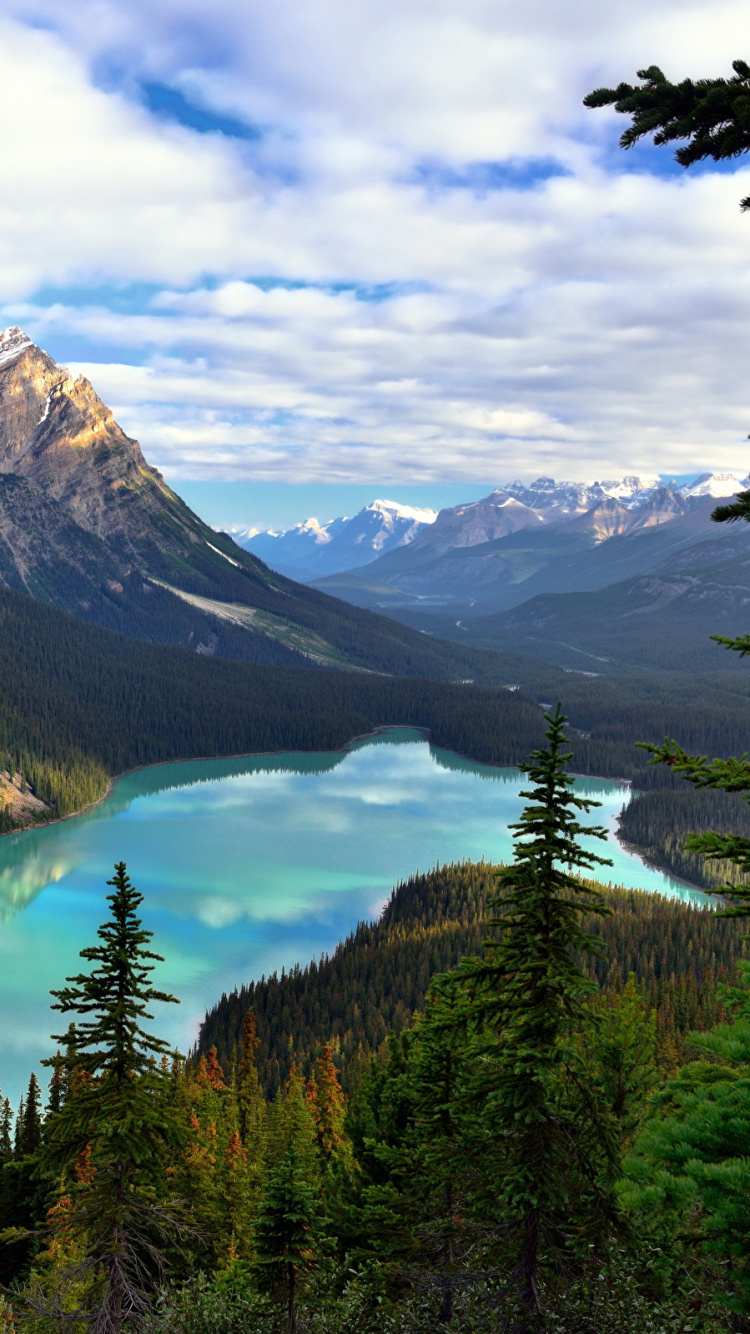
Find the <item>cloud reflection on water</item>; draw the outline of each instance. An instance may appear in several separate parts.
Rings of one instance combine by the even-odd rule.
[[[48,991],[78,966],[77,952],[92,941],[105,912],[105,885],[115,861],[126,860],[132,878],[145,897],[144,916],[158,952],[166,956],[158,982],[182,997],[182,1007],[167,1007],[157,1021],[166,1038],[185,1047],[194,1038],[196,1018],[224,992],[249,979],[329,951],[363,918],[375,916],[395,884],[419,869],[466,858],[500,861],[512,853],[508,826],[519,814],[525,780],[515,770],[494,770],[430,748],[420,733],[399,729],[336,754],[262,756],[161,765],[122,776],[108,801],[79,818],[0,840],[0,947],[3,953],[2,998],[6,1036],[0,1035],[0,1081],[13,1094],[26,1083],[30,1065],[49,1052],[48,1033],[57,1026],[48,1011]],[[666,892],[689,893],[611,843],[612,880]],[[581,789],[603,801],[601,823],[612,820],[628,796],[624,787],[595,780],[580,783]],[[8,1034],[25,1034],[21,1046]]]

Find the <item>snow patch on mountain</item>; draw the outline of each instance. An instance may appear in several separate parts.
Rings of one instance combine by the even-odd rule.
[[[12,326],[0,332],[0,365],[6,364],[12,361],[26,349],[34,346],[33,342],[19,326]]]
[[[740,480],[735,474],[725,473],[707,473],[700,476],[690,485],[679,488],[681,495],[688,497],[699,497],[708,496],[718,498],[725,498],[736,494],[740,491],[747,489],[750,484],[750,476]]]

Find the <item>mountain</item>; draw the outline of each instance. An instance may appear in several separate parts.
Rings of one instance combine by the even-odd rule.
[[[707,474],[689,487],[631,478],[622,482],[579,486],[542,479],[525,489],[518,482],[476,504],[441,512],[433,526],[402,551],[388,553],[364,568],[315,581],[315,586],[358,605],[387,610],[409,620],[408,609],[442,606],[463,612],[473,607],[498,610],[513,606],[544,591],[594,590],[612,581],[645,571],[675,548],[697,541],[711,531],[710,516],[717,496],[732,494],[747,484],[736,477]],[[423,626],[422,616],[411,622]]]
[[[366,613],[279,575],[223,533],[216,533],[186,506],[145,459],[137,442],[126,435],[86,378],[72,376],[15,327],[0,334],[0,585],[19,590],[92,622],[137,638],[191,648],[199,653],[280,665],[328,666],[405,675],[483,679],[492,674],[491,658],[430,641],[408,628]]]
[[[413,542],[422,528],[433,523],[437,517],[437,511],[412,507],[386,500],[375,500],[352,518],[340,517],[321,525],[315,517],[286,530],[259,532],[255,530],[232,529],[232,536],[239,545],[259,556],[272,568],[292,578],[306,580],[366,564],[380,555]]]
[[[462,617],[458,626],[446,616],[434,618],[430,630],[452,634],[473,645],[531,654],[571,671],[583,671],[591,675],[652,671],[746,671],[745,664],[710,640],[710,635],[736,636],[748,630],[748,607],[750,603],[750,529],[743,524],[715,528],[713,537],[678,548],[641,575],[614,582],[588,592],[548,592],[532,597],[504,613]]]

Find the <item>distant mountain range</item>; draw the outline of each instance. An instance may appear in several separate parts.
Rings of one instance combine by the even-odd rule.
[[[422,528],[435,522],[438,516],[436,511],[427,508],[419,509],[386,500],[375,500],[352,517],[342,516],[322,524],[314,517],[287,530],[259,532],[253,529],[232,528],[230,533],[239,545],[257,555],[274,569],[292,578],[304,581],[361,566],[390,551],[413,542]]]
[[[618,482],[584,484],[558,483],[544,477],[528,486],[516,482],[495,490],[482,500],[441,511],[432,525],[422,527],[408,545],[387,551],[365,566],[314,580],[315,586],[362,606],[391,611],[434,605],[472,607],[496,610],[508,608],[542,592],[591,590],[648,568],[676,546],[688,544],[711,532],[710,514],[717,498],[734,494],[749,483],[729,474],[705,474],[687,487],[650,478],[627,477]]]
[[[488,584],[518,583],[518,569],[505,579],[497,560],[491,560],[489,570],[478,563],[456,565],[453,554],[442,565],[438,558],[470,548],[481,549],[522,532],[523,549],[553,550],[557,540],[534,535],[549,527],[556,531],[566,549],[588,549],[612,537],[670,522],[695,509],[703,500],[731,495],[747,483],[730,474],[705,474],[689,485],[665,484],[658,475],[592,483],[559,482],[543,477],[528,485],[518,481],[501,486],[482,499],[437,512],[377,499],[353,517],[339,517],[322,524],[315,517],[286,530],[231,529],[235,541],[287,576],[313,583],[361,605],[390,607],[396,594],[413,594],[417,599],[455,597],[485,599]],[[475,550],[471,561],[483,562],[490,550]],[[354,579],[327,579],[357,571]],[[546,561],[542,555],[533,563],[536,569]]]
[[[479,501],[435,511],[375,501],[353,518],[305,524],[281,534],[237,534],[253,551],[208,527],[168,486],[83,376],[73,377],[16,327],[0,333],[0,584],[132,637],[246,661],[484,682],[505,680],[496,650],[530,653],[571,670],[616,671],[695,666],[734,669],[733,659],[706,642],[706,634],[739,631],[750,597],[750,532],[746,525],[716,527],[709,519],[716,500],[750,484],[729,474],[707,474],[688,487],[650,477],[583,484],[540,478],[532,484],[508,483]],[[258,547],[271,560],[312,580],[303,585],[263,563]],[[580,653],[601,660],[580,666]]]
[[[429,634],[488,649],[531,653],[566,669],[600,673],[693,667],[734,671],[738,664],[709,641],[708,635],[744,628],[743,608],[750,599],[750,534],[745,524],[717,526],[710,520],[716,501],[750,487],[750,479],[719,473],[703,475],[687,486],[651,477],[588,484],[539,479],[528,486],[517,481],[497,489],[481,500],[441,511],[432,523],[421,526],[409,542],[385,551],[368,564],[313,580],[313,586],[367,608],[376,609]]]
[[[183,646],[199,653],[277,665],[320,666],[447,679],[492,676],[492,657],[450,644],[440,644],[382,616],[375,616],[283,577],[223,533],[216,533],[186,506],[145,459],[137,442],[125,435],[87,379],[69,374],[16,327],[0,333],[0,583],[95,623],[140,639]]]
[[[700,540],[677,542],[643,573],[602,583],[588,591],[569,591],[572,564],[559,570],[559,591],[540,593],[503,612],[489,613],[476,607],[457,618],[441,609],[422,613],[399,613],[429,632],[487,648],[530,654],[570,671],[592,676],[646,672],[714,671],[747,672],[747,664],[712,641],[711,635],[735,636],[750,629],[750,528],[745,524],[716,526]],[[627,574],[627,558],[610,564],[609,573]],[[618,540],[621,551],[633,539]]]

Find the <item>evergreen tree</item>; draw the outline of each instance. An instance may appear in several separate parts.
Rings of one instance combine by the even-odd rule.
[[[24,1103],[23,1115],[19,1138],[19,1155],[26,1157],[34,1157],[38,1153],[42,1139],[41,1093],[36,1075],[32,1073],[30,1077],[27,1093]]]
[[[0,1109],[0,1166],[11,1159],[13,1152],[13,1114],[10,1102],[7,1098],[2,1101]]]
[[[267,1154],[271,1163],[280,1160],[291,1144],[311,1176],[319,1182],[320,1166],[316,1124],[313,1107],[307,1094],[305,1083],[297,1066],[293,1065],[284,1090],[279,1092],[268,1112],[266,1135]]]
[[[91,971],[66,979],[68,985],[52,993],[57,999],[53,1008],[78,1017],[73,1030],[55,1039],[68,1042],[68,1055],[63,1059],[70,1084],[69,1094],[60,1111],[50,1115],[42,1159],[48,1171],[74,1178],[79,1167],[79,1180],[70,1183],[71,1206],[66,1218],[66,1233],[83,1257],[63,1277],[69,1286],[85,1285],[81,1312],[93,1334],[116,1334],[143,1315],[162,1267],[159,1243],[180,1225],[170,1202],[153,1198],[167,1152],[178,1147],[181,1139],[175,1119],[164,1112],[162,1078],[153,1058],[167,1052],[166,1045],[143,1027],[152,1002],[174,1002],[175,998],[150,985],[154,964],[163,960],[146,947],[153,933],[143,930],[137,911],[143,898],[129,880],[124,863],[117,863],[111,884],[110,917],[98,930],[100,944],[83,950],[80,956],[92,964]],[[51,1314],[63,1315],[66,1294],[53,1296]],[[80,1180],[80,1166],[85,1159],[90,1164]]]
[[[677,742],[667,737],[661,745],[639,742],[640,748],[652,753],[654,764],[663,763],[698,789],[710,789],[741,795],[750,801],[750,778],[750,762],[746,753],[739,757],[709,760],[704,755],[691,755]],[[699,853],[709,861],[727,864],[736,868],[742,878],[750,876],[750,838],[740,834],[708,832],[689,835],[685,843],[686,849]],[[721,910],[723,916],[738,917],[750,916],[750,881],[732,879],[732,883],[709,888],[708,892],[729,900],[729,905]],[[750,491],[739,493],[733,503],[716,507],[711,516],[715,522],[750,521]],[[750,653],[750,634],[744,634],[733,638],[717,635],[711,637],[729,650],[743,657]],[[750,208],[750,198],[744,203]],[[750,68],[745,67],[750,78]]]
[[[256,1270],[260,1289],[269,1293],[285,1312],[288,1334],[296,1334],[298,1297],[306,1279],[320,1257],[324,1237],[321,1201],[319,1187],[304,1158],[291,1141],[275,1162],[269,1167],[255,1231],[255,1243],[257,1255]]]
[[[621,82],[616,89],[597,89],[584,99],[584,104],[591,109],[613,104],[616,111],[633,117],[631,125],[621,136],[620,145],[627,150],[644,136],[652,136],[657,146],[688,140],[675,151],[675,160],[684,168],[707,158],[715,162],[735,158],[750,151],[750,120],[748,116],[750,93],[750,66],[744,60],[734,60],[734,77],[693,80],[686,79],[675,85],[669,82],[657,65],[637,71],[640,87]],[[749,196],[741,201],[742,211],[750,208]]]
[[[47,1115],[57,1113],[61,1110],[64,1099],[64,1087],[65,1083],[60,1051],[58,1051],[50,1080],[48,1092]]]
[[[590,1072],[590,1078],[599,1085],[601,1105],[607,1108],[618,1124],[622,1141],[630,1140],[643,1116],[647,1098],[658,1083],[656,1060],[656,1016],[639,993],[632,973],[623,991],[614,993],[596,993],[591,999],[592,1022],[580,1030],[578,1043],[582,1065]]]
[[[422,1258],[439,1271],[440,1301],[439,1320],[450,1327],[454,1313],[456,1267],[464,1258],[460,1252],[468,1231],[464,1220],[465,1185],[469,1169],[461,1142],[464,1120],[462,1103],[472,1051],[465,1034],[465,997],[442,979],[435,979],[427,997],[424,1010],[419,1019],[412,1060],[416,1131],[414,1159],[416,1190],[422,1205],[422,1216],[416,1233],[421,1239]]]
[[[23,1130],[25,1119],[25,1099],[22,1094],[20,1099],[18,1108],[15,1119],[13,1150],[14,1158],[19,1159],[23,1154],[22,1142],[23,1136]]]
[[[470,998],[470,1023],[481,1036],[473,1079],[473,1092],[485,1136],[486,1185],[479,1193],[479,1206],[518,1235],[515,1272],[522,1312],[518,1329],[522,1334],[539,1326],[539,1263],[560,1261],[587,1209],[593,1214],[606,1205],[592,1180],[590,1156],[596,1147],[606,1154],[610,1150],[603,1124],[592,1130],[586,1096],[576,1097],[574,1033],[585,1021],[585,1002],[593,987],[574,958],[596,948],[596,940],[582,929],[581,917],[608,913],[602,896],[578,876],[607,861],[579,845],[581,836],[607,838],[604,828],[582,824],[577,816],[600,804],[577,795],[565,767],[571,756],[564,733],[565,719],[558,704],[554,714],[546,714],[548,746],[533,753],[530,762],[521,766],[534,786],[521,794],[530,799],[514,829],[515,861],[498,873],[498,915],[489,925],[499,934],[485,942],[483,958],[467,959],[453,975],[453,984],[467,990]]]
[[[333,1057],[331,1044],[325,1044],[315,1064],[315,1076],[310,1089],[310,1105],[315,1124],[319,1151],[325,1170],[350,1163],[351,1151],[345,1132],[346,1100],[342,1090]]]
[[[718,1262],[715,1282],[731,1312],[730,1328],[741,1332],[750,1329],[750,1052],[750,963],[740,965],[742,982],[727,995],[740,1007],[734,1021],[691,1035],[691,1042],[707,1059],[690,1062],[668,1084],[656,1101],[654,1113],[644,1126],[625,1165],[625,1178],[621,1188],[623,1204],[635,1214],[640,1233],[693,1266],[695,1252],[702,1250],[706,1257]]]
[[[247,1011],[243,1021],[239,1064],[236,1077],[239,1130],[241,1141],[247,1149],[251,1168],[261,1163],[264,1151],[264,1134],[267,1108],[259,1080],[256,1062],[256,1055],[259,1044],[257,1036],[255,1016],[252,1011]]]

